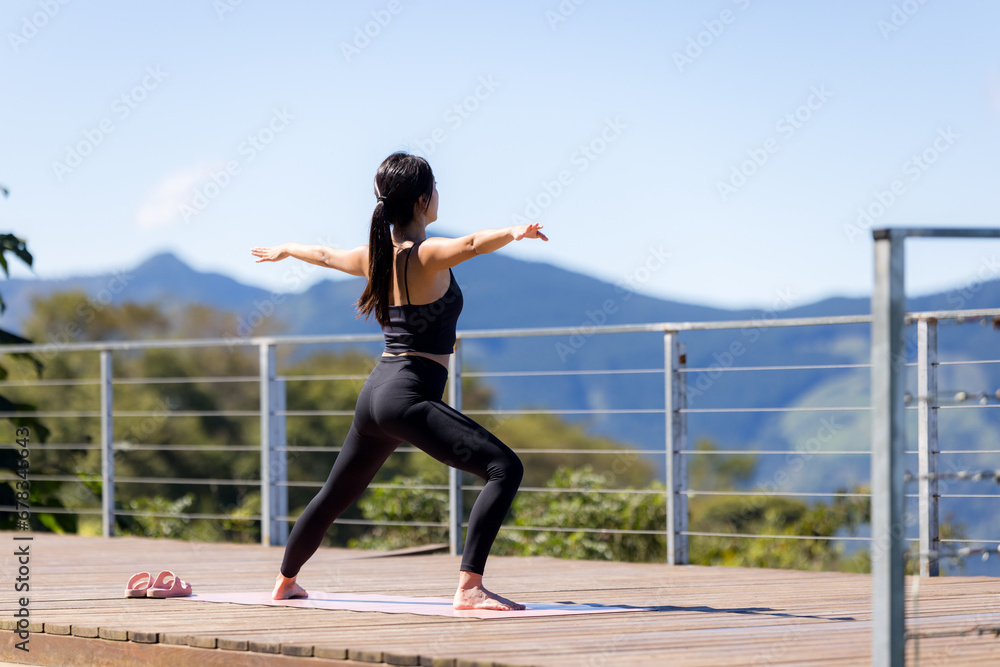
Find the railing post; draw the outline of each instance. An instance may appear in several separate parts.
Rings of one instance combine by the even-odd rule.
[[[462,485],[462,471],[449,466],[449,547],[451,555],[461,555],[463,551],[463,540],[462,523],[464,515],[464,507]],[[448,404],[457,410],[461,410],[462,406],[461,385],[461,339],[456,341],[454,352],[449,360]]]
[[[939,498],[937,473],[938,469],[938,417],[937,394],[938,390],[937,321],[933,319],[919,319],[918,324],[918,400],[919,514],[920,577],[939,576],[938,558],[931,558],[930,553],[939,551]]]
[[[279,518],[288,514],[287,484],[287,462],[285,416],[285,382],[276,376],[276,346],[272,343],[261,343],[259,347],[260,357],[261,478],[260,483],[261,507],[261,544],[266,545],[283,545],[287,542],[288,524]]]
[[[282,546],[288,543],[289,523],[281,518],[288,516],[288,471],[286,425],[286,387],[284,379],[274,379],[271,384],[271,451],[271,492],[272,513],[271,544]]]
[[[904,572],[903,547],[905,538],[903,476],[905,422],[904,399],[906,352],[904,342],[905,307],[904,284],[904,235],[893,235],[893,230],[874,230],[874,282],[871,306],[872,319],[871,340],[871,398],[872,402],[871,485],[872,537],[871,550],[873,599],[872,664],[876,667],[902,667],[904,663]]]
[[[101,464],[102,492],[102,533],[104,537],[114,536],[115,518],[114,508],[115,488],[114,478],[115,472],[113,434],[113,378],[112,351],[104,349],[100,351],[100,374]]]
[[[686,490],[686,463],[683,453],[686,448],[686,415],[682,412],[686,406],[685,380],[680,370],[686,362],[683,344],[679,342],[677,332],[664,332],[665,369],[666,483],[667,561],[669,565],[688,564],[688,546],[686,533],[688,529],[688,508]]]

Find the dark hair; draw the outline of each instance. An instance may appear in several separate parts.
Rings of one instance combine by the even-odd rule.
[[[421,196],[426,196],[425,209],[431,202],[435,181],[429,163],[423,158],[398,151],[386,158],[378,168],[375,179],[377,201],[372,216],[369,245],[369,279],[365,290],[357,302],[359,317],[364,316],[366,320],[373,315],[380,325],[387,325],[390,292],[393,276],[393,247],[390,225],[398,227],[407,225],[413,218],[414,205],[418,203]]]

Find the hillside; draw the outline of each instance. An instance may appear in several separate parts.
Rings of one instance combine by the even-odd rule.
[[[589,335],[585,328],[592,323],[614,324],[683,321],[751,320],[868,313],[869,305],[866,298],[833,298],[776,312],[719,309],[651,297],[544,263],[526,262],[495,253],[457,267],[454,271],[466,297],[460,328],[470,330],[539,327],[579,327],[579,336],[528,338],[469,339],[464,345],[465,369],[480,371],[622,369],[662,368],[663,341],[659,334]],[[794,328],[748,328],[734,331],[684,332],[681,337],[688,349],[689,407],[700,408],[796,406],[828,385],[843,387],[834,404],[863,405],[867,397],[856,391],[867,383],[867,375],[850,369],[716,373],[712,366],[771,366],[793,364],[855,364],[868,362],[868,327],[864,325]],[[30,312],[32,297],[73,289],[84,290],[96,304],[129,301],[170,306],[196,302],[235,313],[242,321],[253,323],[261,303],[274,301],[273,319],[286,334],[378,333],[375,324],[355,318],[354,303],[364,286],[361,279],[321,281],[304,292],[275,298],[265,290],[245,285],[221,274],[197,272],[168,252],[153,257],[124,273],[57,280],[7,280],[2,289],[8,308],[1,323],[16,333]],[[661,408],[663,399],[662,376],[627,374],[584,377],[577,375],[491,379],[500,409],[537,406],[568,409]],[[768,433],[787,432],[774,426],[775,414],[724,414],[712,413],[690,417],[692,441],[701,435],[714,439],[724,448],[742,448]],[[988,326],[943,324],[939,342],[942,358],[994,358],[1000,334]],[[645,415],[591,417],[589,426],[654,451],[663,443],[663,419]],[[909,310],[991,307],[1000,303],[1000,280],[961,292],[954,291],[909,300]],[[994,391],[1000,383],[985,370],[981,386],[961,387],[969,392]],[[260,333],[249,326],[233,336]],[[737,359],[730,352],[734,346],[742,353]],[[844,376],[859,377],[850,385]]]
[[[868,325],[825,326],[682,333],[688,352],[689,408],[858,407],[855,411],[692,413],[688,419],[690,443],[709,437],[722,449],[776,450],[792,454],[760,456],[754,487],[776,483],[780,491],[831,491],[867,482],[869,461],[866,455],[822,455],[815,450],[864,452],[868,446],[868,368],[843,368],[717,373],[717,366],[777,366],[793,364],[868,364]],[[626,369],[662,369],[663,341],[661,334],[587,335],[583,327],[595,321],[608,324],[756,319],[867,313],[870,305],[867,298],[834,298],[773,313],[712,308],[627,292],[609,283],[542,263],[525,262],[499,254],[456,267],[455,274],[466,297],[460,327],[467,330],[556,326],[582,327],[580,336],[466,340],[463,355],[466,371]],[[94,299],[175,305],[199,302],[246,318],[272,296],[267,291],[242,284],[224,275],[196,272],[171,254],[156,255],[127,273],[50,281],[8,280],[1,287],[8,306],[2,325],[16,332],[30,312],[32,297],[81,288]],[[494,389],[497,409],[662,409],[663,375],[650,373],[483,378]],[[372,323],[354,318],[354,303],[364,284],[360,279],[321,282],[302,293],[285,295],[276,306],[274,317],[288,334],[378,332]],[[941,441],[943,450],[1000,450],[1000,410],[964,405],[941,409]],[[662,413],[571,416],[593,432],[611,436],[652,453],[662,452],[665,437]],[[975,322],[963,324],[941,324],[939,350],[943,361],[998,359],[1000,330]],[[1000,280],[975,287],[910,299],[908,310],[996,307],[1000,302]],[[1000,386],[1000,364],[942,365],[942,392],[994,393]],[[945,500],[941,517],[953,514],[968,526],[970,536],[996,536],[991,500],[985,499]],[[996,455],[971,453],[942,456],[943,469],[998,469]],[[995,493],[963,482],[950,486],[951,493]],[[905,467],[916,471],[916,456],[910,456]],[[729,353],[738,342],[739,358]],[[662,466],[662,453],[652,459]]]

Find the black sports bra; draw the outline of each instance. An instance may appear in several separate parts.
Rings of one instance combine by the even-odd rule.
[[[411,304],[408,289],[407,271],[410,253],[417,244],[407,249],[407,255],[404,267],[404,281],[407,304],[388,307],[389,315],[388,324],[382,327],[386,344],[386,350],[392,352],[421,352],[435,354],[449,354],[454,351],[457,321],[462,310],[464,301],[462,293],[453,274],[449,268],[450,280],[448,289],[444,295],[431,303],[423,304]]]

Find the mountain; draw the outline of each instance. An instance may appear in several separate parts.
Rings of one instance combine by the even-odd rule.
[[[467,370],[490,371],[544,370],[556,372],[596,369],[662,369],[662,336],[655,334],[592,335],[592,324],[749,320],[868,313],[868,298],[833,298],[780,311],[729,310],[655,298],[552,265],[491,254],[456,267],[455,273],[466,298],[460,325],[466,330],[542,327],[576,327],[577,334],[553,337],[467,339],[462,353]],[[356,318],[354,304],[363,287],[363,279],[323,280],[302,293],[276,294],[242,284],[222,274],[194,271],[171,253],[155,255],[132,270],[115,274],[56,280],[7,280],[1,288],[9,306],[2,325],[17,332],[30,311],[32,297],[79,288],[98,303],[134,301],[169,305],[200,303],[235,313],[242,326],[233,336],[253,335],[259,322],[273,318],[290,334],[377,333],[375,323]],[[848,369],[718,373],[717,366],[777,366],[790,364],[865,364],[868,359],[868,325],[840,325],[823,327],[770,328],[754,326],[734,331],[683,332],[680,339],[688,346],[689,407],[701,409],[793,405],[827,382],[839,382]],[[662,408],[662,377],[652,374],[584,376],[564,374],[542,377],[491,379],[500,409],[533,406],[568,409]],[[712,414],[690,416],[691,436],[702,432],[727,448],[745,447],[776,417],[758,413]],[[588,427],[623,438],[644,449],[657,449],[663,441],[663,422],[647,415],[589,416]],[[1000,280],[909,300],[909,310],[989,307],[1000,303]],[[978,350],[989,359],[998,339],[992,328],[973,328],[942,324],[942,357]],[[951,336],[951,329],[962,329],[961,337]]]
[[[832,298],[779,311],[728,310],[651,297],[550,265],[493,254],[456,267],[455,274],[466,298],[460,326],[464,330],[575,327],[575,334],[543,337],[469,338],[463,342],[464,370],[470,372],[552,371],[553,375],[482,377],[494,390],[496,409],[544,408],[575,412],[565,415],[591,431],[608,435],[648,453],[662,466],[665,431],[663,414],[664,386],[662,370],[664,337],[659,333],[597,335],[589,329],[594,324],[719,321],[863,314],[869,312],[869,298]],[[755,325],[736,330],[681,332],[687,351],[688,421],[690,444],[707,437],[726,450],[765,450],[785,453],[761,455],[753,487],[790,492],[834,491],[868,482],[869,328],[866,324],[769,328]],[[32,297],[81,288],[96,302],[153,302],[169,306],[196,302],[232,312],[247,326],[238,336],[252,335],[261,315],[281,321],[286,334],[377,333],[375,324],[355,318],[354,304],[364,285],[361,279],[321,281],[302,293],[276,294],[240,283],[224,275],[195,271],[171,254],[159,254],[125,273],[57,280],[7,280],[0,287],[9,308],[0,325],[16,332],[30,312]],[[1000,331],[993,323],[976,321],[960,324],[946,320],[939,325],[942,393],[992,393],[1000,387],[1000,364],[957,362],[998,359]],[[993,451],[1000,450],[1000,411],[992,398],[986,406],[953,403],[939,409],[942,450],[969,453],[941,455],[941,469],[1000,469]],[[909,311],[991,308],[1000,304],[1000,279],[908,300]],[[951,514],[978,537],[995,536],[995,512],[988,499],[943,499],[942,520]],[[969,482],[952,482],[948,493],[991,494]],[[830,368],[724,371],[734,367],[774,367],[790,365],[826,365]],[[784,412],[711,412],[729,408],[791,408]],[[580,375],[576,370],[646,370],[648,372]],[[638,410],[648,413],[578,414],[578,410]],[[910,455],[904,467],[916,472],[916,455]],[[366,346],[374,354],[380,345]]]
[[[574,327],[577,333],[565,336],[476,338],[463,342],[465,369],[482,372],[540,370],[557,373],[597,369],[662,369],[664,339],[657,333],[598,335],[591,333],[592,325],[735,320],[765,321],[776,318],[861,314],[869,312],[868,298],[832,298],[779,311],[730,310],[656,298],[551,265],[492,254],[458,266],[454,272],[466,298],[460,325],[463,330]],[[354,304],[364,285],[363,279],[325,280],[300,293],[278,294],[242,284],[222,274],[195,271],[169,252],[153,256],[129,272],[55,280],[6,280],[0,288],[8,307],[0,325],[17,333],[30,313],[32,298],[73,289],[84,290],[95,303],[158,303],[168,307],[195,302],[235,313],[241,326],[234,336],[245,337],[259,332],[254,325],[274,317],[286,334],[378,333],[375,323],[356,318]],[[718,366],[777,366],[793,364],[863,364],[868,362],[868,324],[816,327],[749,327],[739,330],[681,332],[687,349],[689,407],[704,409],[743,406],[791,406],[822,386],[858,369],[742,372],[719,373]],[[663,408],[663,378],[652,373],[590,376],[566,374],[541,377],[490,379],[502,410],[530,405],[554,408]],[[711,418],[691,415],[692,436],[703,421],[706,434],[730,449],[750,442],[773,417],[756,413],[712,414]],[[985,360],[994,355],[999,336],[993,328],[942,323],[939,343],[942,357],[980,354]],[[984,308],[1000,304],[1000,280],[909,300],[908,310]],[[662,443],[663,424],[647,416],[590,416],[589,427],[617,435],[645,449],[657,449]]]
[[[195,271],[171,253],[160,253],[148,259],[134,269],[105,274],[57,279],[10,279],[0,283],[0,290],[8,307],[0,320],[2,328],[19,333],[32,311],[32,299],[63,291],[79,290],[84,291],[95,305],[126,302],[147,303],[200,303],[224,310],[244,307],[255,299],[267,298],[268,291],[244,285],[224,275]]]

